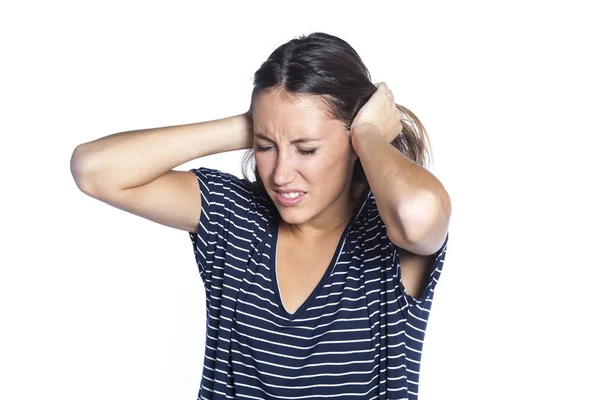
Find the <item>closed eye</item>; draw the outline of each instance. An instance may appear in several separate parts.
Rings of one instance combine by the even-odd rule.
[[[317,149],[318,148],[314,148],[307,150],[297,149],[298,152],[303,155],[311,155],[315,153]],[[260,152],[264,152],[272,148],[273,147],[266,147],[256,146],[256,150]]]

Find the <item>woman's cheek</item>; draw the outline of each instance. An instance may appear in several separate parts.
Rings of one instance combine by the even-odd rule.
[[[255,152],[255,160],[257,168],[262,180],[265,181],[269,178],[275,169],[276,165],[276,156],[273,156],[274,152],[269,151],[265,152]]]

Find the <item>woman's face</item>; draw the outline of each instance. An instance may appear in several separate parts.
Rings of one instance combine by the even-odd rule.
[[[353,166],[357,156],[353,151],[349,137],[342,121],[331,119],[321,110],[313,95],[302,95],[298,98],[288,100],[277,91],[260,93],[255,98],[252,111],[254,135],[253,149],[260,178],[283,219],[290,224],[299,224],[310,220],[316,216],[323,216],[325,221],[334,221],[348,208]],[[287,205],[279,198],[278,191],[294,189],[305,194],[295,205]]]

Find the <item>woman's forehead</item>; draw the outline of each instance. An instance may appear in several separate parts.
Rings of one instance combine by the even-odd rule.
[[[299,94],[294,94],[293,96],[280,94],[280,92],[265,92],[258,95],[255,99],[253,105],[253,118],[264,118],[266,117],[281,116],[284,111],[283,117],[289,115],[301,116],[312,119],[326,118],[321,101],[313,95]]]
[[[341,121],[333,119],[324,112],[322,104],[315,100],[313,96],[301,95],[293,100],[274,93],[264,93],[255,99],[252,112],[254,131],[256,138],[271,139],[275,136],[293,136],[295,140],[308,137],[326,139],[326,133],[344,126]]]

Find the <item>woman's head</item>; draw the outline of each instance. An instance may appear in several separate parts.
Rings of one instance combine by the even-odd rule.
[[[377,89],[371,81],[369,72],[356,52],[348,43],[337,37],[319,32],[293,39],[277,48],[254,74],[254,88],[252,93],[250,109],[254,126],[254,147],[244,156],[244,166],[255,159],[254,172],[256,180],[252,186],[257,193],[269,195],[282,214],[288,209],[277,202],[276,191],[280,189],[299,189],[308,193],[297,207],[293,207],[294,215],[315,212],[315,208],[323,210],[335,202],[347,202],[357,187],[369,187],[359,158],[354,152],[347,134],[357,113]],[[421,123],[407,108],[397,105],[405,117],[402,132],[391,144],[412,160],[425,167],[426,156],[429,152],[426,143],[427,135]],[[302,137],[318,139],[310,142],[291,142]],[[247,168],[242,168],[245,176]]]
[[[353,151],[344,123],[338,119],[333,118],[325,112],[320,96],[309,94],[291,94],[280,87],[262,91],[254,98],[252,110],[254,135],[254,144],[253,151],[256,162],[256,170],[266,190],[286,222],[296,224],[305,221],[326,210],[337,214],[337,209],[347,209],[351,186],[352,169],[357,156]],[[285,204],[277,193],[290,192],[301,195],[300,202],[292,207]]]

